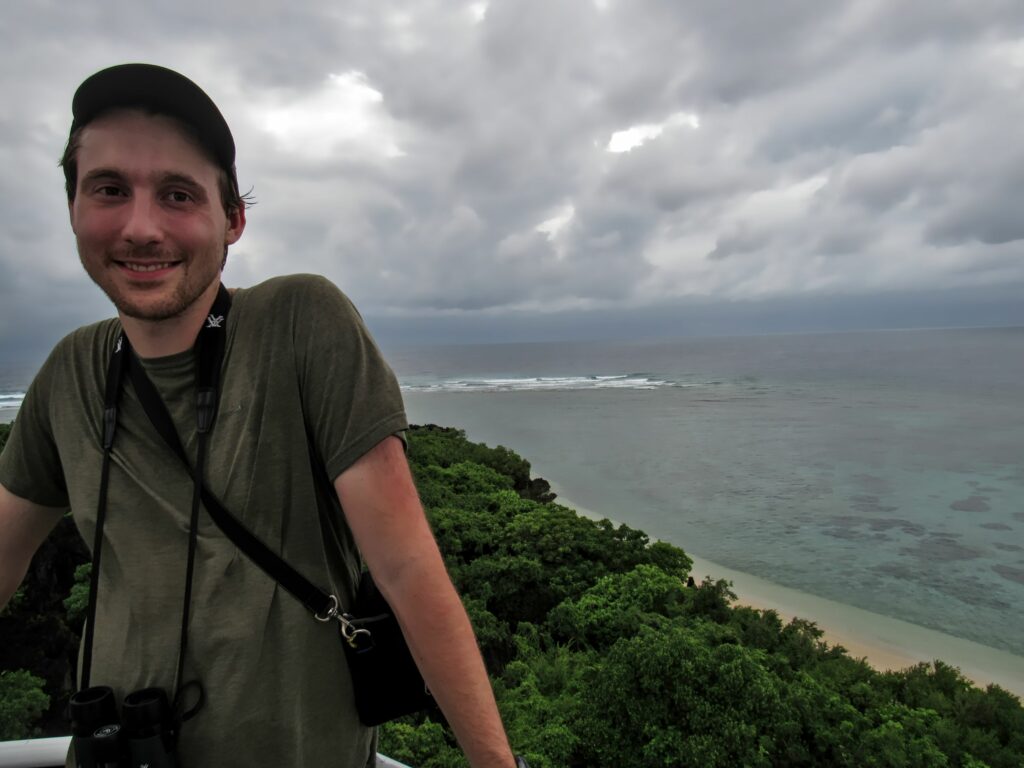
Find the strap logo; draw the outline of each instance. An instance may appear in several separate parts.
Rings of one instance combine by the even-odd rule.
[[[224,315],[217,315],[209,314],[207,320],[206,328],[223,328]]]
[[[123,345],[123,336],[119,335],[114,353],[116,354],[121,352]]]

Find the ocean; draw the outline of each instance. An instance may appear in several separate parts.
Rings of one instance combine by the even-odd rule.
[[[504,445],[522,454],[572,502],[676,544],[712,562],[788,587],[1024,656],[1024,328],[869,332],[695,339],[653,343],[520,344],[393,349],[388,354],[402,382],[411,421],[461,427],[474,440]]]
[[[411,421],[463,428],[472,440],[509,446],[532,462],[535,471],[576,504],[675,544],[711,562],[786,587],[1024,656],[1024,328],[871,332],[692,339],[652,343],[551,343],[399,348],[385,350],[402,384]],[[0,419],[14,415],[31,373],[26,367],[0,366]]]

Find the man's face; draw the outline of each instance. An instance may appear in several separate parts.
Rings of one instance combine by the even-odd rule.
[[[237,241],[245,226],[244,212],[226,215],[221,203],[218,185],[218,169],[172,118],[123,109],[97,118],[83,130],[77,156],[78,173],[75,199],[68,206],[82,264],[91,278],[106,293],[122,315],[142,320],[159,321],[182,315],[207,293],[212,301],[227,246]]]

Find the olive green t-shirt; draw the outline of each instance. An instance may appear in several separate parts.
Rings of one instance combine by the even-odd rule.
[[[327,280],[308,275],[274,279],[235,293],[229,315],[218,415],[210,440],[205,475],[208,487],[247,528],[318,586],[350,601],[361,563],[336,499],[319,494],[311,473],[309,442],[332,480],[381,440],[408,427],[397,382],[349,301]],[[337,627],[319,623],[294,599],[235,548],[204,511],[200,514],[185,680],[200,679],[207,695],[204,708],[182,728],[178,749],[182,766],[363,766],[374,759],[375,733],[358,722]],[[147,419],[130,383],[125,381],[113,453],[100,572],[91,683],[111,685],[119,695],[156,685],[174,693],[192,491],[192,480]],[[47,506],[69,506],[84,540],[92,546],[102,459],[100,438],[106,370],[121,324],[112,319],[76,330],[57,345],[28,391],[0,462],[0,482],[16,495]],[[168,407],[188,455],[195,457],[194,356],[192,351],[143,363]]]

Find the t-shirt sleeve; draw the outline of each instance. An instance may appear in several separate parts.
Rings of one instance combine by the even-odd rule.
[[[357,310],[343,293],[325,278],[310,278],[295,309],[298,321],[295,325],[294,349],[307,427],[322,458],[330,478],[334,480],[364,454],[389,435],[404,433],[408,426],[398,381],[371,337]]]
[[[53,384],[59,375],[62,344],[55,348],[27,391],[0,458],[0,483],[13,494],[37,504],[53,507],[66,507],[69,503],[63,468],[54,437],[50,407]]]

